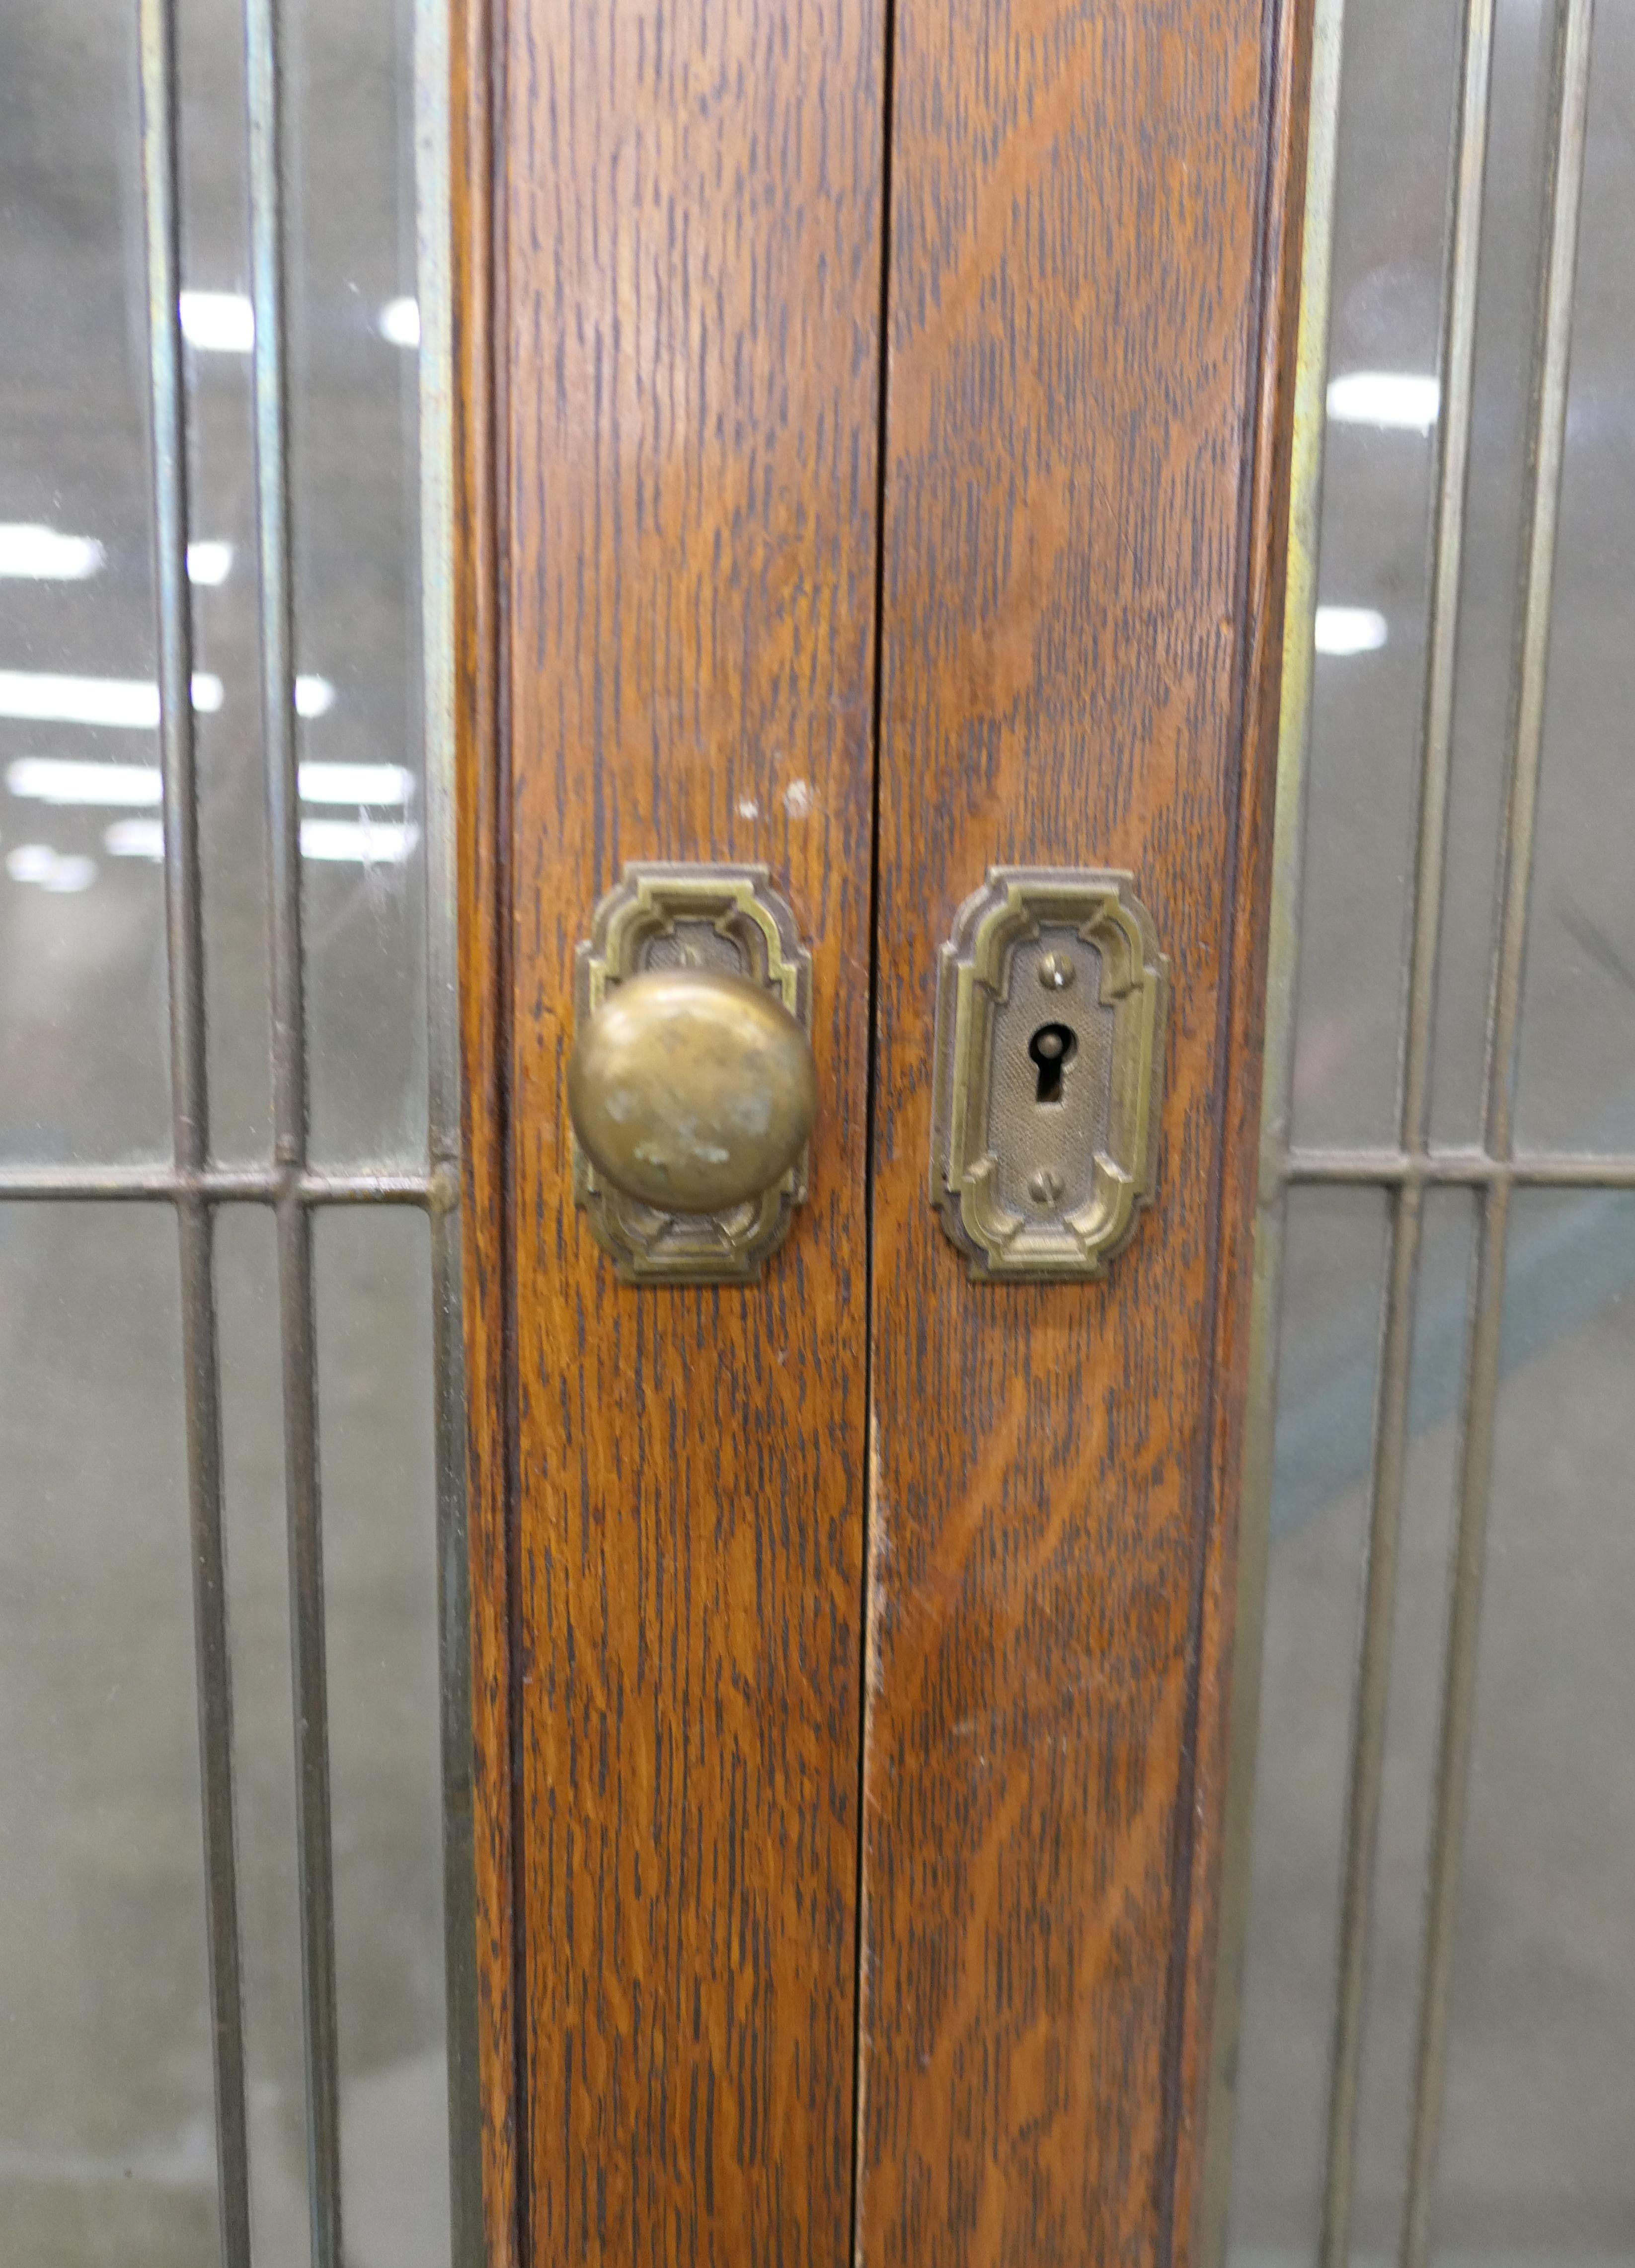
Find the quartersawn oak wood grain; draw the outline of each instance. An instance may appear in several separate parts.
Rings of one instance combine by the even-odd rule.
[[[510,728],[515,1331],[521,1603],[521,1810],[529,2235],[534,2259],[833,2268],[850,2219],[864,1476],[865,1102],[883,27],[868,0],[794,9],[770,0],[512,0],[505,12],[506,663]],[[572,1205],[563,1096],[574,945],[629,858],[767,860],[813,946],[820,1103],[809,1202],[757,1288],[621,1288]]]
[[[889,280],[873,1322],[873,1444],[858,2257],[876,2268],[1164,2262],[1186,2250],[1212,1849],[1223,1569],[1229,1560],[1258,1049],[1256,993],[1270,736],[1263,686],[1277,648],[1274,498],[1287,269],[1279,236],[1298,43],[1293,17],[1259,0],[897,0]],[[924,1201],[936,950],[960,900],[996,861],[1128,866],[1172,961],[1172,1003],[1158,1204],[1102,1285],[1019,1288],[973,1285]],[[1195,1777],[1205,1650],[1210,1653],[1204,1778]]]

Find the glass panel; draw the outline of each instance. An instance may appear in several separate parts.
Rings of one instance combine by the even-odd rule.
[[[342,2156],[348,2257],[358,2268],[447,2268],[449,2230],[438,1736],[438,1695],[429,1235],[425,1219],[411,1213],[351,1210],[320,1217],[316,1245],[325,1505],[325,1562],[336,1865],[337,1960],[342,2079]]]
[[[212,1152],[221,1161],[257,1162],[271,1154],[267,866],[252,423],[247,150],[242,27],[238,9],[214,0],[179,0],[185,345],[190,455],[190,582],[197,664],[223,682],[221,706],[196,720]]]
[[[1344,1831],[1366,1543],[1385,1200],[1376,1192],[1295,1192],[1291,1200],[1270,1584],[1268,1597],[1231,2258],[1240,2264],[1310,2260],[1320,2222]],[[1358,2116],[1352,2257],[1369,2260],[1394,2256],[1405,2189],[1426,1874],[1445,1634],[1474,1211],[1469,1195],[1449,1190],[1427,1199],[1422,1250]]]
[[[198,2268],[218,2260],[175,1226],[167,1205],[0,1210],[0,1465],[11,1484],[1,1583],[9,1867],[0,1861],[0,1952],[13,1984],[0,2062],[0,2257],[43,2268]],[[33,1163],[162,1158],[169,1151],[147,441],[148,357],[131,0],[9,11],[0,29],[0,1154]],[[381,1169],[424,1157],[426,1082],[417,509],[412,0],[329,11],[296,0],[276,14],[285,102],[291,459],[313,1146],[326,1161]],[[352,2268],[448,2268],[439,1684],[428,1225],[417,1211],[340,1215],[316,1223],[346,2257]],[[264,1159],[271,1146],[242,11],[178,0],[185,344],[213,1151],[227,1161]],[[257,2268],[306,2263],[310,2252],[278,1290],[273,1219],[228,1205],[217,1222],[253,2241]]]
[[[1425,649],[1425,538],[1440,339],[1443,238],[1457,19],[1449,0],[1427,6],[1355,9],[1348,14],[1343,76],[1315,683],[1293,1117],[1300,1142],[1394,1142],[1403,946],[1407,924]]]
[[[1630,594],[1635,578],[1635,440],[1628,408],[1628,372],[1635,326],[1635,267],[1629,257],[1628,221],[1635,190],[1635,151],[1627,123],[1629,90],[1635,85],[1635,19],[1628,10],[1604,6],[1596,16],[1546,723],[1543,795],[1531,914],[1518,1109],[1521,1138],[1529,1145],[1582,1148],[1635,1147],[1635,894],[1630,887],[1631,844],[1635,843],[1635,766],[1630,765],[1628,721],[1635,704],[1635,643],[1629,635]]]
[[[234,1705],[234,1747],[251,2183],[252,2234],[256,2262],[306,2268],[308,2218],[288,1568],[284,1490],[278,1293],[272,1215],[257,1208],[234,1207],[219,1214],[217,1235],[229,1618]]]
[[[1630,1602],[1635,1595],[1635,1530],[1628,1498],[1635,1438],[1630,1382],[1635,1368],[1635,1197],[1607,1194],[1523,1194],[1514,1204],[1500,1409],[1483,1604],[1472,1778],[1455,1947],[1447,2108],[1434,2223],[1438,2255],[1578,2262],[1629,2257],[1635,2137],[1635,1938],[1630,1927],[1631,1884],[1635,1881],[1635,1650],[1630,1643]]]
[[[1635,1194],[1518,1189],[1513,1197],[1490,1525],[1478,1650],[1473,1775],[1454,1937],[1451,2033],[1430,2256],[1460,2268],[1567,2268],[1631,2258],[1635,1962],[1630,1958],[1629,1885],[1635,1879],[1635,1664],[1626,1638],[1635,1551],[1627,1516]],[[1621,404],[1635,305],[1625,246],[1635,22],[1603,7],[1597,14],[1541,805],[1532,897],[1517,1124],[1536,1148],[1635,1145],[1635,917],[1627,884],[1635,790],[1624,729],[1632,457]],[[1362,1480],[1337,1386],[1307,1411],[1289,1361],[1313,1362],[1309,1230],[1292,1213],[1230,2254],[1241,2268],[1309,2268],[1316,2256],[1354,1616],[1338,1597],[1361,1567]],[[1496,871],[1513,719],[1516,635],[1553,46],[1567,11],[1534,0],[1497,0],[1435,1057],[1432,1134],[1440,1145],[1479,1141]],[[1425,1954],[1426,1877],[1438,1799],[1470,1266],[1479,1198],[1469,1189],[1426,1197],[1370,1940],[1366,1972],[1349,2260],[1371,2264],[1399,2257]],[[1330,708],[1343,669],[1319,659],[1314,734],[1296,1124],[1303,1140],[1388,1139],[1393,1128],[1396,1019],[1370,956],[1404,908],[1394,845],[1410,840],[1411,776],[1400,772],[1384,678],[1357,671],[1349,711]],[[1373,400],[1375,425],[1413,423],[1414,395],[1354,378],[1356,286],[1347,284],[1371,215],[1394,213],[1393,253],[1430,239],[1430,176],[1411,58],[1429,52],[1427,18],[1404,1],[1348,11],[1322,597],[1354,576],[1365,534],[1382,561],[1424,524],[1420,499],[1381,485],[1356,504],[1354,438],[1345,430]],[[1396,614],[1349,626],[1358,653],[1384,663],[1396,641]],[[1333,1521],[1328,1591],[1302,1565]],[[1305,1532],[1289,1528],[1292,1490],[1322,1507]]]
[[[142,269],[134,36],[128,0],[77,0],[70,30],[55,0],[13,0],[0,19],[0,1058],[7,1068],[0,1101],[0,1154],[37,1161],[151,1158],[169,1150],[162,901],[155,866],[107,855],[106,830],[143,813],[157,763],[154,623],[151,575],[145,302]]]
[[[1394,2257],[1405,2195],[1432,1799],[1446,1635],[1468,1309],[1476,1214],[1475,1202],[1466,1191],[1432,1191],[1425,1205],[1385,1747],[1359,2097],[1354,2246],[1363,2258]]]
[[[0,1576],[0,1962],[6,2013],[0,2068],[0,2258],[55,2268],[211,2268],[217,2257],[214,2132],[174,1220],[158,1207],[0,1207],[0,1469],[6,1476]]]
[[[1252,1849],[1252,1884],[1239,2071],[1231,2257],[1243,2268],[1268,2255],[1307,2257],[1315,2241],[1322,2169],[1345,1786],[1350,1748],[1383,1252],[1384,1202],[1375,1191],[1294,1191],[1289,1199],[1276,1462]]]
[[[414,1164],[426,1141],[423,804],[418,705],[416,443],[418,320],[414,295],[415,215],[412,169],[412,11],[408,0],[344,10],[305,0],[288,10],[291,34],[292,412],[298,665],[309,688],[301,742],[313,1154],[329,1164]]]
[[[348,2260],[358,2268],[446,2268],[449,2254],[446,2080],[445,2066],[435,1517],[433,1498],[428,1230],[418,1213],[337,1211],[315,1222],[330,1719],[342,2089],[342,2183]],[[224,1215],[218,1239],[254,2233],[260,2259],[304,2259],[307,2212],[287,1576],[278,1381],[277,1284],[270,1216],[242,1210]]]
[[[1532,0],[1501,0],[1496,11],[1487,177],[1484,186],[1471,453],[1468,492],[1432,1103],[1432,1132],[1440,1144],[1474,1145],[1482,1140],[1481,1094],[1499,834],[1507,785],[1528,428],[1554,11]]]

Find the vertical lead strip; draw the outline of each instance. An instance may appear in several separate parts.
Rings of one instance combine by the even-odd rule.
[[[174,0],[139,0],[139,48],[158,649],[173,1162],[179,1172],[194,1174],[207,1163],[209,1133],[187,541],[186,436],[179,314],[180,261]],[[208,1954],[217,2133],[219,2239],[223,2268],[249,2268],[250,2252],[246,2090],[234,1814],[231,1673],[226,1614],[218,1373],[210,1212],[208,1202],[189,1192],[177,1200]]]
[[[447,0],[416,0],[415,24],[416,286],[421,323],[419,379],[423,718],[428,947],[429,1192],[433,1329],[446,2001],[452,2268],[482,2268],[482,2139],[478,2034],[470,1618],[460,1195],[460,1091],[454,775],[453,562],[453,436],[449,113],[451,59]]]
[[[277,0],[245,0],[252,297],[254,323],[253,381],[262,708],[269,835],[275,1152],[287,1183],[276,1203],[287,1521],[289,1549],[312,2268],[342,2268],[342,2228],[333,1875],[311,1224],[295,1182],[306,1162],[307,1131],[286,394]]]
[[[1490,1157],[1508,1160],[1513,1150],[1513,1108],[1540,770],[1561,470],[1564,453],[1578,226],[1584,173],[1593,0],[1563,0],[1558,9],[1552,89],[1553,148],[1537,341],[1521,621],[1516,659],[1510,785],[1500,855],[1499,907],[1494,942],[1484,1087],[1485,1145]],[[1473,1724],[1481,1585],[1498,1405],[1510,1185],[1500,1178],[1484,1195],[1461,1454],[1458,1514],[1436,1788],[1407,2199],[1402,2249],[1403,2268],[1426,2268],[1444,2085],[1452,1953]]]
[[[1216,2006],[1203,2191],[1203,2268],[1221,2268],[1227,2251],[1268,1552],[1323,453],[1325,401],[1344,0],[1317,0],[1314,23],[1291,482],[1289,545],[1274,819],[1257,1218],[1250,1314],[1249,1381],[1242,1466],[1238,1624],[1234,1647]]]
[[[1401,1149],[1415,1160],[1425,1159],[1429,1139],[1430,1069],[1440,937],[1460,589],[1472,410],[1481,216],[1491,67],[1493,0],[1467,0],[1463,21],[1459,124],[1450,213],[1425,695],[1408,993],[1399,1095]],[[1411,1174],[1394,1190],[1374,1433],[1367,1559],[1348,1800],[1320,2252],[1321,2268],[1347,2268],[1354,2183],[1356,2123],[1404,1476],[1424,1184]]]

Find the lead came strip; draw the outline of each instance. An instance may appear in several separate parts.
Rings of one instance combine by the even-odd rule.
[[[253,389],[262,707],[269,840],[275,1156],[279,1166],[298,1172],[306,1163],[307,1128],[284,348],[280,77],[275,0],[246,0],[245,22],[254,350]],[[291,1595],[307,2142],[313,2268],[340,2268],[342,2257],[333,1872],[322,1557],[310,1216],[291,1190],[276,1199]]]
[[[1521,638],[1518,652],[1511,782],[1501,851],[1501,903],[1494,941],[1484,1094],[1485,1149],[1495,1160],[1509,1160],[1513,1147],[1512,1101],[1517,1065],[1521,984],[1535,838],[1561,471],[1565,438],[1578,225],[1584,172],[1593,0],[1566,0],[1558,18],[1552,91],[1553,151],[1536,363]],[[1426,2268],[1445,2072],[1452,1950],[1471,1742],[1481,1587],[1499,1375],[1511,1177],[1492,1181],[1483,1199],[1474,1318],[1462,1434],[1457,1533],[1435,1800],[1403,2268]]]
[[[233,1786],[231,1671],[226,1616],[218,1359],[213,1271],[213,1219],[208,1200],[181,1181],[202,1171],[208,1153],[209,1126],[191,672],[190,599],[185,563],[188,515],[184,397],[181,377],[174,0],[140,0],[139,40],[158,654],[173,1161],[176,1182],[185,1401],[220,2242],[224,2268],[250,2268],[246,2083]]]
[[[1399,1138],[1404,1152],[1420,1158],[1428,1151],[1431,1056],[1440,954],[1458,615],[1474,384],[1477,280],[1492,49],[1493,0],[1467,0],[1442,356],[1442,412],[1438,423],[1436,495],[1407,1014],[1402,1049]],[[1355,2167],[1357,2101],[1390,1672],[1397,1551],[1402,1517],[1415,1307],[1423,1214],[1423,1184],[1414,1176],[1395,1184],[1374,1453],[1365,1603],[1354,1712],[1320,2258],[1323,2268],[1347,2268]]]

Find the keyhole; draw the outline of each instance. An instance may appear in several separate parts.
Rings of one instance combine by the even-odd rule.
[[[1076,1037],[1071,1028],[1059,1022],[1049,1022],[1037,1028],[1028,1042],[1027,1053],[1037,1067],[1036,1101],[1041,1104],[1059,1103],[1062,1100],[1063,1072],[1076,1050]]]

